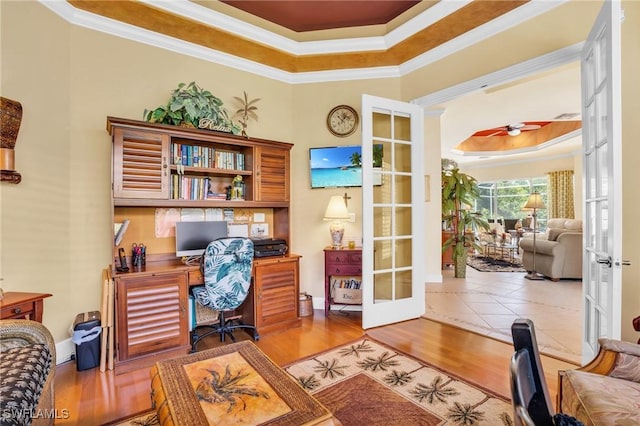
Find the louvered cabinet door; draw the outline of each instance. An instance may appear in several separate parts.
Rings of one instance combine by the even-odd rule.
[[[266,261],[256,262],[254,266],[254,279],[256,303],[255,325],[260,333],[267,333],[271,331],[283,330],[289,327],[299,325],[300,320],[298,311],[299,297],[299,259],[295,257],[284,257]]]
[[[257,157],[256,168],[256,185],[255,199],[259,201],[278,201],[285,202],[289,201],[289,196],[290,192],[289,185],[289,175],[290,171],[289,164],[289,150],[263,147],[256,148]]]
[[[187,346],[189,342],[188,323],[188,308],[187,281],[185,272],[175,273],[156,274],[145,277],[124,277],[116,279],[117,296],[117,355],[118,361],[128,360],[144,355]]]
[[[170,173],[168,156],[170,139],[168,134],[133,130],[120,128],[115,128],[113,136],[113,198],[169,199],[169,187]]]

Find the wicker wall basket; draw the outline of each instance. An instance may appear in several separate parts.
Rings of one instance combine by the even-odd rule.
[[[13,183],[19,183],[21,180],[21,174],[15,171],[15,158],[14,149],[17,141],[17,137],[22,118],[22,107],[20,103],[16,101],[2,97],[0,97],[0,161],[1,181],[7,181]]]

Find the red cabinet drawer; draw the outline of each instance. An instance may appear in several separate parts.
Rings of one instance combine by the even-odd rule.
[[[327,265],[325,273],[329,276],[334,275],[361,275],[362,269],[360,265],[351,265],[345,264],[347,265]]]
[[[346,264],[350,263],[350,254],[347,252],[333,252],[329,254],[327,254],[326,259],[325,259],[328,264]]]

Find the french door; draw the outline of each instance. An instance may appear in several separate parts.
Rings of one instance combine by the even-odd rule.
[[[424,175],[422,158],[424,133],[423,110],[419,106],[363,94],[362,101],[363,249],[362,255],[363,271],[363,303],[362,325],[364,329],[420,317],[425,312],[424,259],[424,242],[422,237],[424,225]]]
[[[605,2],[584,46],[581,59],[582,81],[583,153],[585,213],[583,236],[584,242],[583,289],[584,317],[582,359],[585,363],[595,357],[599,348],[598,337],[619,339],[621,334],[621,284],[622,248],[621,229],[622,225],[621,158],[621,81],[620,24],[621,12],[619,0]]]

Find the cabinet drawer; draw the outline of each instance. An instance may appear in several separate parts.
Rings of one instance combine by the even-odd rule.
[[[346,252],[331,252],[333,253],[328,253],[326,256],[326,262],[329,264],[346,264],[350,263],[350,254]]]
[[[188,271],[188,284],[190,285],[199,284],[203,284],[204,280],[202,274],[200,270],[196,270],[192,271]]]
[[[18,318],[23,318],[27,314],[33,314],[34,307],[33,302],[27,302],[19,304],[2,308],[1,313],[1,318],[5,319],[17,317]]]
[[[335,275],[361,275],[362,269],[360,265],[350,265],[347,264],[343,265],[326,265],[326,275],[330,276]]]
[[[362,256],[361,252],[357,253],[350,253],[349,256],[349,263],[354,264],[358,264],[358,265],[362,263]]]

